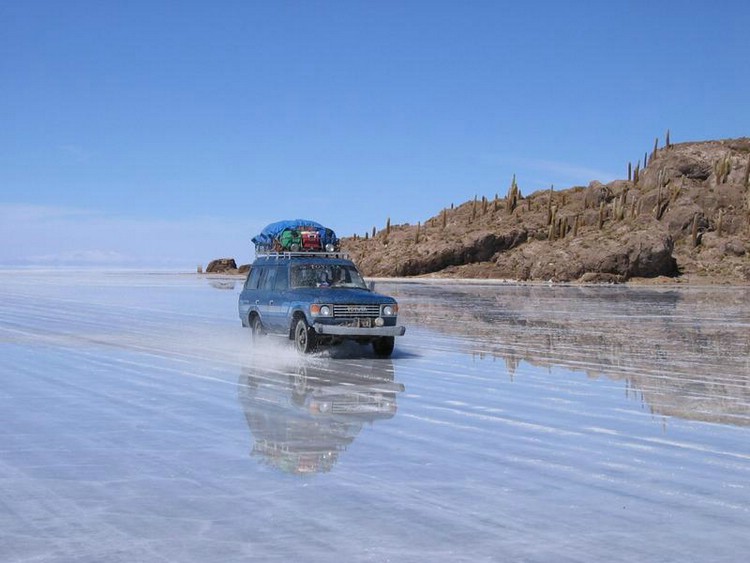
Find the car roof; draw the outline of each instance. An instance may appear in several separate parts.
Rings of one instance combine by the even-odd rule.
[[[253,263],[254,266],[279,264],[321,264],[344,265],[355,265],[346,255],[336,254],[314,253],[280,253],[274,254],[258,256]]]

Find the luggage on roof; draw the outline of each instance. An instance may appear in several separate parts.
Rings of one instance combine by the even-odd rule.
[[[334,231],[314,221],[303,219],[294,219],[275,222],[268,225],[255,237],[251,239],[256,248],[256,252],[289,251],[338,251],[339,241]]]
[[[307,250],[315,251],[316,250],[321,250],[321,240],[320,233],[316,230],[304,229],[306,230],[300,230],[301,240],[301,245],[302,249]]]

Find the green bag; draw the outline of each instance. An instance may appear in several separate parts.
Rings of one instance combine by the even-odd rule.
[[[288,250],[292,249],[293,245],[297,245],[295,247],[298,251],[301,247],[301,237],[299,233],[296,229],[285,229],[279,236],[279,242],[283,250]]]

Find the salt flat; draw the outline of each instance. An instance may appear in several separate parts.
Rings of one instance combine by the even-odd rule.
[[[0,270],[0,562],[318,561],[739,561],[750,548],[750,292],[743,288],[644,288],[380,283],[378,288],[398,297],[407,331],[390,360],[375,359],[368,348],[353,345],[301,359],[284,341],[269,340],[254,350],[236,314],[237,281],[167,273]]]

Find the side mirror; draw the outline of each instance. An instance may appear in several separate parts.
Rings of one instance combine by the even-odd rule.
[[[373,281],[369,281],[368,283],[368,287],[370,291],[374,291],[375,286],[375,282]]]

